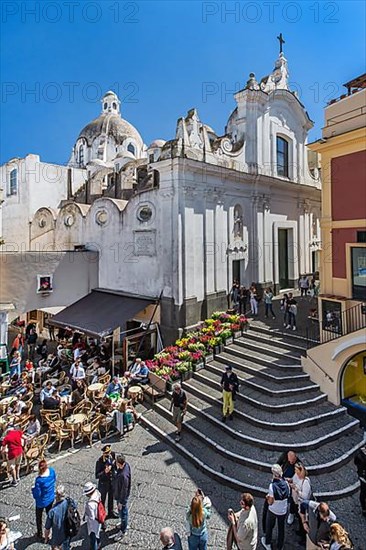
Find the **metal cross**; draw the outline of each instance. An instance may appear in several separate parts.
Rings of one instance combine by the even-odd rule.
[[[282,47],[285,42],[285,41],[282,36],[282,33],[280,33],[280,35],[276,37],[278,38],[277,39],[279,40],[280,44],[280,53],[284,52]]]

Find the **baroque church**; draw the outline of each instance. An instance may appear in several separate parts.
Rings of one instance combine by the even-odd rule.
[[[247,287],[253,280],[261,287],[271,286],[277,292],[295,287],[300,274],[313,272],[317,267],[317,252],[320,242],[320,180],[316,167],[310,170],[308,160],[307,135],[313,124],[296,93],[290,90],[287,60],[281,52],[271,73],[258,81],[252,72],[245,87],[234,94],[234,107],[223,132],[218,132],[200,120],[197,110],[193,108],[177,121],[174,139],[167,141],[157,139],[147,146],[136,128],[121,116],[121,102],[112,90],[103,95],[101,115],[84,127],[77,138],[67,167],[62,167],[57,194],[42,194],[42,181],[38,185],[37,201],[27,213],[26,250],[93,250],[98,252],[98,287],[155,299],[161,297],[161,327],[167,341],[171,340],[183,329],[193,325],[216,310],[227,308],[227,296],[234,278]],[[3,179],[14,186],[14,173],[27,158],[12,160],[2,167]],[[15,193],[9,193],[9,205],[21,188],[21,181]],[[3,218],[3,235],[6,241],[7,223]]]

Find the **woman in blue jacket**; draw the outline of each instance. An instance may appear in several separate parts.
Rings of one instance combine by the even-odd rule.
[[[35,480],[35,483],[32,489],[32,494],[36,504],[36,513],[37,539],[43,540],[42,521],[43,510],[46,510],[46,515],[51,508],[55,498],[56,475],[55,471],[52,467],[48,467],[46,460],[41,460],[38,465],[39,473]]]

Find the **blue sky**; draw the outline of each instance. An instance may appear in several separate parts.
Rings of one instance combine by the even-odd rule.
[[[193,107],[197,108],[201,119],[222,135],[228,117],[234,106],[233,91],[244,85],[250,72],[254,72],[259,79],[271,71],[278,53],[277,35],[282,32],[285,39],[284,51],[289,64],[290,81],[315,124],[309,140],[320,136],[324,106],[330,99],[343,93],[342,84],[365,71],[365,3],[361,1],[248,1],[108,1],[3,1],[1,5],[1,80],[1,164],[14,156],[22,157],[29,153],[38,153],[43,161],[66,163],[78,134],[83,126],[100,113],[100,94],[112,88],[117,92],[122,100],[122,116],[136,126],[147,145],[155,138],[169,139],[174,137],[177,118]]]

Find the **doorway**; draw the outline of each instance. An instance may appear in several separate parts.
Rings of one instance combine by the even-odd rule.
[[[236,280],[241,284],[241,260],[233,260],[232,265],[232,275],[233,281]]]
[[[288,229],[278,229],[278,252],[279,274],[279,281],[280,289],[284,289],[289,288],[289,268],[288,245]]]

